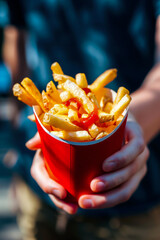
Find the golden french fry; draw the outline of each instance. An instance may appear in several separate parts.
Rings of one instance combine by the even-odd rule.
[[[105,105],[103,110],[105,111],[103,112],[109,113],[110,113],[110,112],[113,107],[113,103],[111,102],[107,102],[106,105]]]
[[[96,140],[100,139],[108,135],[108,133],[104,131],[105,132],[100,132],[95,139]]]
[[[112,101],[112,93],[111,89],[107,88],[101,88],[101,89],[94,93],[99,104],[100,105],[101,98],[104,96],[109,99],[111,99],[111,103]]]
[[[99,128],[96,124],[92,124],[88,129],[89,134],[94,138],[96,138],[96,136],[100,133],[100,129]]]
[[[22,87],[19,83],[16,83],[13,87],[13,91],[14,97],[15,95],[18,99],[19,100],[26,104],[30,106],[37,105],[37,101]]]
[[[87,141],[91,141],[92,139],[92,138],[86,130],[81,130],[83,131],[78,131],[74,132],[70,131],[51,131],[52,134],[63,139],[70,141],[80,141],[78,142]]]
[[[81,116],[81,118],[88,118],[90,116],[87,114],[83,113]]]
[[[44,112],[39,115],[39,119],[40,121],[43,125],[48,131],[52,131],[52,126],[50,126],[50,125],[43,122],[44,115],[45,113]]]
[[[95,92],[99,90],[108,84],[112,81],[117,77],[117,69],[110,69],[106,71],[99,76],[89,87],[93,92]]]
[[[119,87],[119,89],[118,89],[116,97],[113,104],[115,105],[118,104],[118,103],[126,93],[127,94],[129,95],[129,90],[124,87]]]
[[[114,114],[109,114],[101,110],[98,110],[98,112],[99,122],[102,123],[110,121],[113,121],[114,119]]]
[[[35,122],[36,122],[35,116],[36,115],[32,114],[27,117],[30,121]]]
[[[50,125],[63,130],[70,131],[77,131],[82,129],[71,122],[70,121],[68,117],[69,116],[61,115],[54,115],[50,113],[45,113],[43,120],[43,122]]]
[[[94,93],[90,92],[87,94],[87,95],[92,102],[98,107],[96,108],[99,108],[99,104]]]
[[[70,109],[66,108],[68,107],[63,104],[56,104],[50,109],[49,113],[56,114],[67,115],[68,114],[68,110]]]
[[[67,75],[57,74],[56,73],[53,75],[55,82],[59,82],[61,84],[67,80],[69,80],[73,82],[77,82],[76,81],[73,77]]]
[[[68,111],[68,116],[71,122],[75,121],[79,121],[78,114],[76,110],[70,109]]]
[[[66,91],[62,91],[60,94],[61,101],[64,102],[65,102],[72,98],[72,94],[71,96],[70,92]]]
[[[73,95],[76,99],[77,97],[81,103],[82,103],[84,108],[87,113],[91,113],[94,109],[94,105],[86,95],[84,91],[85,90],[83,90],[73,82],[72,82],[69,80],[67,80],[67,81],[63,83],[63,87],[65,90],[70,92],[72,96]]]
[[[117,103],[119,104],[114,105],[110,113],[111,114],[115,115],[114,116],[115,121],[123,112],[127,107],[129,104],[131,100],[131,97],[127,94]]]
[[[100,100],[100,109],[103,110],[103,109],[107,103],[107,102],[111,102],[112,101],[110,97],[105,95],[106,96],[102,96]]]
[[[78,73],[76,76],[76,83],[79,87],[83,88],[87,88],[88,87],[88,83],[86,77],[87,76],[83,73]]]
[[[44,107],[46,112],[50,110],[54,105],[56,102],[54,102],[52,98],[43,90],[42,93],[42,99]]]
[[[61,102],[61,101],[58,90],[57,89],[53,82],[54,81],[50,81],[47,85],[46,87],[46,91],[49,96],[55,101],[59,103]]]
[[[34,99],[39,105],[45,113],[45,110],[42,99],[42,95],[41,94],[35,85],[32,81],[32,80],[28,78],[24,78],[21,83],[22,85],[25,89]]]
[[[53,74],[62,74],[63,75],[64,74],[61,67],[58,62],[54,62],[51,66],[51,71],[52,69]]]
[[[112,125],[114,124],[111,125],[106,128],[106,131],[109,135],[113,130],[114,132],[114,129],[118,126],[116,125]]]

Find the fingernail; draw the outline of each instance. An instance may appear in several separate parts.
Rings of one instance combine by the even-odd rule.
[[[54,195],[60,198],[63,197],[60,195],[62,195],[60,191],[56,189],[54,189],[53,192]]]
[[[93,207],[93,203],[91,199],[84,199],[83,202],[83,207],[88,208],[92,208]]]
[[[98,191],[103,191],[105,188],[105,184],[104,183],[99,181],[99,183],[98,181],[95,185],[95,190]]]
[[[104,171],[110,171],[114,169],[116,165],[116,163],[111,161],[110,162],[106,162],[103,167]]]

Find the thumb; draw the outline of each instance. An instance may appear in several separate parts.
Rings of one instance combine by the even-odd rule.
[[[41,148],[41,140],[38,132],[37,132],[34,137],[30,139],[30,140],[25,143],[27,144],[25,144],[28,149],[32,150],[36,150],[40,148]]]

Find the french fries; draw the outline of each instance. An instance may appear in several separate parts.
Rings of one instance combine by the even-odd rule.
[[[108,70],[101,74],[89,87],[93,92],[95,92],[104,87],[116,78],[117,74],[117,69],[112,69]]]
[[[61,115],[54,115],[50,113],[45,113],[43,119],[43,121],[44,123],[60,129],[68,131],[77,131],[82,129],[71,122],[70,121],[68,117],[69,116]]]
[[[104,86],[113,80],[117,75],[117,69],[110,69],[101,74],[91,85],[88,85],[87,79],[84,73],[78,73],[74,78],[64,74],[60,65],[56,62],[52,64],[51,68],[55,82],[58,82],[57,89],[53,81],[48,82],[45,91],[40,92],[30,78],[24,78],[20,84],[16,83],[13,87],[13,94],[21,101],[30,106],[39,105],[35,109],[39,109],[38,118],[45,128],[54,135],[68,141],[90,141],[97,140],[106,136],[112,132],[120,123],[124,116],[124,111],[128,106],[131,100],[128,89],[120,87],[114,100],[110,89],[104,88]],[[31,121],[35,121],[34,115],[27,116]]]
[[[25,89],[32,97],[35,101],[39,104],[43,111],[45,111],[44,105],[42,100],[42,96],[41,94],[35,85],[32,81],[32,80],[28,78],[24,78],[21,83],[21,84]]]
[[[71,94],[73,95],[73,97],[77,98],[82,102],[83,106],[87,113],[91,113],[94,109],[94,105],[86,95],[83,89],[82,89],[77,85],[69,80],[68,80],[63,84],[63,88]]]
[[[15,95],[18,99],[19,100],[26,104],[30,106],[35,105],[37,105],[37,101],[33,98],[32,97],[20,84],[16,83],[13,87],[13,91],[14,97]]]

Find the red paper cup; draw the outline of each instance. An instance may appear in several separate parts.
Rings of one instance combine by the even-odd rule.
[[[123,112],[124,117],[120,124],[115,128],[115,130],[105,137],[101,139],[95,141],[85,142],[73,142],[64,140],[57,137],[51,134],[41,123],[38,117],[38,108],[36,105],[34,108],[34,112],[36,119],[37,128],[40,135],[43,154],[46,168],[50,177],[55,180],[63,186],[68,192],[67,198],[69,201],[76,202],[81,195],[91,193],[90,184],[91,180],[96,177],[104,173],[102,169],[102,164],[105,159],[117,151],[121,149],[123,143],[124,137],[124,133],[127,117],[127,110]]]

